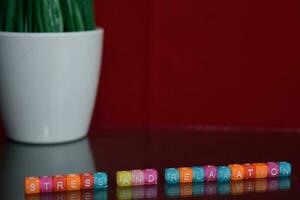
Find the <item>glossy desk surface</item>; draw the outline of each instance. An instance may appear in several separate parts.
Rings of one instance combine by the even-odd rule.
[[[290,132],[268,132],[214,131],[210,130],[202,131],[191,130],[173,131],[103,131],[96,133],[91,133],[88,138],[70,143],[55,145],[30,145],[17,143],[6,140],[3,136],[0,140],[0,174],[1,180],[0,199],[35,199],[107,199],[144,199],[178,199],[182,198],[193,199],[299,199],[300,193],[299,175],[300,165],[300,133]],[[217,165],[225,165],[233,163],[279,161],[283,160],[290,161],[293,166],[293,176],[289,179],[275,180],[271,179],[246,182],[232,182],[228,184],[218,184],[214,183],[193,185],[165,185],[163,177],[164,168],[210,164]],[[25,176],[35,176],[60,174],[77,172],[96,171],[106,171],[109,175],[109,186],[108,190],[66,193],[29,196],[24,196],[23,181]],[[117,188],[115,182],[115,173],[119,170],[139,169],[156,168],[159,174],[159,184],[155,186],[123,188]]]

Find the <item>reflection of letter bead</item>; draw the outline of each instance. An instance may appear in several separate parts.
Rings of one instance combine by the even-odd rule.
[[[53,177],[53,190],[56,192],[66,191],[67,189],[67,177],[63,175],[57,175]]]
[[[218,167],[218,175],[217,175],[219,183],[220,182],[225,182],[230,181],[231,177],[231,171],[229,167],[225,166],[222,166]]]
[[[139,170],[131,170],[132,178],[132,184],[133,186],[144,185],[144,171],[142,170],[137,169]]]
[[[231,180],[243,180],[244,178],[244,166],[242,165],[236,164],[232,164],[228,166],[230,168],[231,172]]]
[[[106,173],[104,172],[98,172],[94,173],[94,188],[96,189],[100,189],[107,188],[108,186],[108,177]]]
[[[180,179],[180,177],[178,169],[174,168],[166,168],[165,171],[165,179],[166,183],[171,184],[175,184],[179,183]]]
[[[92,173],[82,173],[81,175],[80,173],[81,183],[81,188],[85,190],[88,189],[93,189],[94,187],[94,177]]]
[[[48,176],[43,176],[41,177],[40,178],[40,192],[45,193],[54,191],[53,190],[53,186],[52,177]]]
[[[204,182],[205,178],[204,170],[203,167],[194,166],[193,168],[192,166],[193,176],[193,182],[197,183],[200,182]]]
[[[251,164],[247,163],[248,164],[244,164],[244,178],[247,179],[251,179],[255,178],[256,170],[255,171],[255,166]]]
[[[192,183],[193,179],[193,173],[191,168],[185,167],[180,167],[182,168],[178,168],[180,176],[180,183]]]
[[[287,177],[291,176],[292,168],[291,164],[287,162],[279,162],[279,171],[280,169],[279,173],[280,177]]]
[[[217,167],[215,167],[217,166],[207,165],[202,168],[204,168],[205,176],[205,180],[208,181],[217,181]]]
[[[279,167],[278,163],[273,162],[269,162],[267,163],[268,171],[268,177],[274,178],[272,177],[278,177],[279,175]]]
[[[130,171],[118,171],[116,175],[117,181],[117,185],[121,187],[130,186],[132,185],[132,176]]]
[[[158,176],[158,174],[156,170],[154,169],[145,169],[144,172],[144,184],[147,185],[157,184]]]
[[[255,178],[267,178],[268,174],[268,169],[267,164],[263,163],[254,163],[253,165],[255,166],[256,174],[255,173]]]
[[[80,176],[77,174],[68,174],[67,177],[67,190],[72,191],[76,190],[80,190],[81,189],[81,185]]]
[[[35,194],[40,192],[40,182],[38,177],[26,177],[25,180],[25,193],[28,194]]]

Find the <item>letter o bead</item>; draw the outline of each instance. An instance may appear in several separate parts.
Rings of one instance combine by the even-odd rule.
[[[26,177],[24,183],[25,181],[25,193],[28,194],[35,194],[40,193],[40,182],[39,177]]]
[[[145,169],[144,172],[144,184],[147,185],[157,184],[158,178],[158,174],[156,170],[157,169]]]
[[[85,190],[88,189],[93,189],[94,187],[94,177],[92,173],[82,173],[80,174],[81,184],[81,189]]]
[[[121,187],[131,186],[132,184],[132,176],[130,171],[118,171],[116,174],[117,181],[117,185]]]
[[[177,168],[166,168],[165,171],[165,180],[167,184],[178,184],[180,182],[180,178],[179,171]]]
[[[271,178],[278,177],[279,175],[279,167],[278,163],[273,162],[269,162],[267,163],[268,173],[268,177]]]

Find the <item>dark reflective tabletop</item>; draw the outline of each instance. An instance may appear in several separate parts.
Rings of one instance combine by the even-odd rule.
[[[0,199],[16,200],[21,199],[39,200],[92,199],[179,199],[183,198],[194,199],[298,199],[300,195],[299,173],[300,159],[300,133],[284,131],[280,132],[269,132],[257,131],[253,132],[233,131],[191,130],[171,131],[172,130],[122,131],[103,130],[96,133],[91,133],[88,138],[70,143],[55,145],[28,145],[6,140],[3,136],[0,140],[0,176],[1,180]],[[171,185],[164,184],[164,168],[212,164],[217,165],[225,165],[233,163],[264,162],[269,161],[290,161],[293,166],[293,173],[291,178],[279,179],[263,179],[222,183],[215,183]],[[83,172],[93,172],[95,171],[106,171],[109,176],[109,186],[107,190],[83,191],[44,194],[24,196],[24,177]],[[159,176],[159,184],[154,186],[145,186],[118,188],[115,182],[115,172],[120,170],[143,169],[154,168],[158,170]]]

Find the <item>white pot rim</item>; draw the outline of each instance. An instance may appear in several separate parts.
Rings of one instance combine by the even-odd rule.
[[[4,36],[23,37],[60,37],[77,36],[93,34],[98,33],[103,34],[104,30],[104,29],[100,27],[96,27],[96,29],[94,30],[82,31],[64,32],[8,32],[0,31],[0,37],[2,36],[6,37]]]

